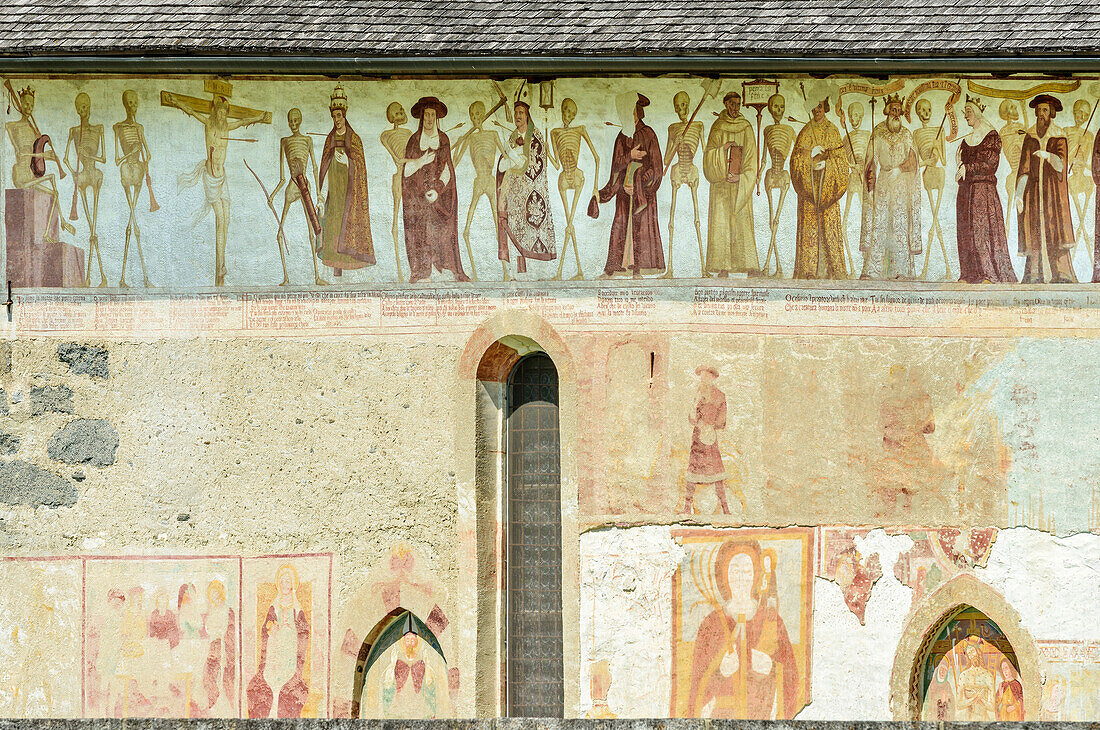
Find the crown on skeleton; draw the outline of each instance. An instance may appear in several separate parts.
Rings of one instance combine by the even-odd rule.
[[[902,104],[902,100],[898,94],[894,93],[887,96],[884,102],[884,108],[888,107],[890,104],[895,103]]]
[[[332,93],[330,97],[330,111],[337,109],[340,109],[346,111],[348,107],[347,97],[343,88],[342,85],[337,85]]]
[[[29,85],[20,90],[19,95],[19,99],[27,95],[34,97],[35,91],[32,86]]]
[[[972,105],[980,111],[984,113],[985,109],[985,105],[979,97],[971,97],[968,93],[965,98],[965,103]]]

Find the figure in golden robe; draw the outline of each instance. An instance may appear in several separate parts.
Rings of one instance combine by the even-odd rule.
[[[714,580],[717,590],[716,603],[720,601],[700,623],[695,641],[691,669],[691,693],[690,708],[692,716],[725,719],[788,719],[794,716],[798,703],[799,674],[791,642],[783,619],[768,599],[761,549],[757,540],[730,540],[720,547],[714,562]]]
[[[751,200],[758,170],[757,151],[754,133],[751,125],[740,112],[742,97],[736,92],[729,92],[723,99],[724,109],[711,127],[704,153],[704,175],[711,184],[709,208],[706,271],[724,278],[731,272],[758,274],[760,267],[755,241]]]
[[[997,688],[995,697],[996,705],[996,720],[1001,721],[1008,721],[1019,722],[1024,720],[1023,695],[1023,690],[1015,668],[1008,658],[1002,657],[1000,664],[1002,680]]]
[[[773,94],[768,100],[768,110],[774,122],[763,130],[763,142],[770,164],[763,177],[765,192],[768,200],[770,236],[769,248],[765,261],[763,273],[768,274],[771,258],[775,257],[775,277],[782,277],[783,273],[778,251],[777,236],[779,221],[787,193],[791,185],[791,174],[786,170],[787,159],[791,153],[795,137],[794,129],[783,121],[785,112],[785,98],[779,94]],[[778,191],[778,201],[773,199]]]
[[[812,109],[811,119],[797,136],[791,158],[791,177],[798,199],[798,218],[794,277],[803,279],[820,278],[843,279],[848,277],[844,248],[844,239],[840,202],[849,186],[849,170],[847,150],[836,126],[825,117],[830,108],[829,100],[826,96]]]

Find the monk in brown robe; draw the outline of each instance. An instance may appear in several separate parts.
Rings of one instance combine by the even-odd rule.
[[[658,273],[664,271],[665,263],[659,225],[656,194],[663,176],[663,160],[657,136],[653,129],[644,123],[644,109],[650,103],[647,97],[635,92],[619,96],[617,103],[623,130],[617,135],[613,150],[609,181],[598,193],[598,201],[603,204],[615,198],[615,212],[610,235],[608,255],[602,278],[607,278],[630,269],[636,279],[645,273]],[[594,217],[598,214],[594,197],[588,213]]]
[[[452,272],[456,281],[466,282],[470,279],[464,272],[459,251],[457,228],[457,189],[449,139],[437,124],[447,113],[447,107],[435,97],[422,97],[411,109],[412,116],[419,120],[419,126],[406,145],[404,175],[402,195],[406,250],[410,268],[410,284],[431,276],[432,270]]]
[[[798,197],[798,219],[794,278],[805,279],[821,278],[840,279],[848,278],[844,247],[840,202],[848,188],[850,171],[847,160],[847,149],[836,126],[826,118],[829,108],[829,100],[826,96],[811,112],[811,119],[797,136],[791,158],[791,170],[792,182]]]
[[[319,185],[328,181],[325,222],[322,232],[320,256],[324,264],[334,269],[334,275],[340,276],[343,269],[356,269],[376,264],[370,226],[366,168],[363,144],[359,136],[346,121],[347,99],[342,87],[337,86],[330,98],[330,111],[334,126],[326,137],[320,164]]]
[[[762,585],[764,576],[760,546],[756,540],[730,540],[722,545],[715,560],[715,581],[722,604],[701,621],[695,640],[692,665],[690,710],[693,716],[726,719],[790,719],[798,709],[799,681],[797,664],[785,625],[776,608],[767,601]]]
[[[1050,94],[1039,94],[1028,105],[1035,110],[1036,124],[1028,130],[1022,147],[1016,193],[1016,206],[1018,214],[1019,252],[1027,257],[1022,283],[1073,283],[1077,281],[1071,258],[1074,242],[1067,174],[1069,151],[1065,131],[1054,123],[1054,117],[1062,108],[1061,102]]]

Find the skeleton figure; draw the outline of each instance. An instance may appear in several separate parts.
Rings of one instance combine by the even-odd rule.
[[[865,116],[864,106],[858,102],[854,102],[847,108],[848,131],[845,137],[845,149],[851,170],[844,207],[843,222],[846,255],[853,272],[852,260],[847,241],[847,225],[848,215],[854,199],[858,196],[860,210],[862,209],[866,192],[865,182],[862,173],[865,168],[866,153],[871,131],[860,128]]]
[[[482,128],[488,117],[484,102],[476,101],[469,106],[469,117],[473,127],[455,141],[454,164],[457,166],[465,152],[469,150],[471,162],[476,170],[463,235],[471,265],[471,279],[477,280],[470,238],[470,229],[473,218],[483,196],[488,198],[492,215],[494,232],[498,222],[496,193],[495,162],[498,156],[506,153],[498,133],[494,130]],[[505,277],[508,270],[505,265]]]
[[[579,111],[573,99],[567,98],[562,101],[560,109],[562,126],[550,131],[551,148],[549,158],[552,164],[559,169],[558,188],[566,218],[566,226],[556,279],[561,279],[567,249],[572,241],[577,271],[572,280],[581,280],[583,276],[573,221],[582,190],[585,184],[585,176],[579,165],[582,140],[586,143],[595,161],[595,171],[593,195],[597,195],[599,175],[599,157],[584,125],[572,125]],[[571,202],[566,199],[569,191],[573,193]]]
[[[668,129],[664,163],[666,167],[673,158],[677,160],[671,167],[669,174],[672,187],[672,199],[669,223],[669,253],[667,259],[668,268],[663,276],[670,279],[673,275],[673,265],[672,248],[677,195],[679,188],[686,185],[691,193],[701,266],[701,270],[705,268],[705,256],[702,238],[698,194],[700,177],[695,158],[701,143],[704,127],[702,121],[692,121],[689,125],[690,111],[690,98],[686,92],[680,91],[673,98],[673,106],[679,121],[670,125]]]
[[[398,282],[403,281],[400,265],[398,222],[400,218],[402,195],[402,182],[405,163],[404,152],[412,132],[404,127],[408,120],[407,114],[401,103],[393,102],[386,109],[386,119],[393,126],[380,134],[380,142],[391,157],[395,165],[395,172],[392,178],[393,213],[391,230],[394,243]]]
[[[932,220],[929,232],[921,278],[926,278],[928,270],[933,242],[938,238],[946,268],[946,279],[951,280],[950,264],[947,259],[946,247],[938,219],[939,210],[945,184],[945,140],[943,135],[942,126],[932,127],[930,123],[932,112],[932,106],[929,100],[921,98],[915,105],[915,112],[921,126],[912,133],[918,157],[918,163],[922,169],[922,181],[932,213]]]
[[[284,228],[286,218],[293,202],[301,201],[308,225],[307,239],[310,243],[310,255],[317,285],[324,285],[328,283],[319,276],[314,240],[321,232],[318,216],[311,197],[309,181],[312,179],[319,191],[318,171],[312,138],[300,132],[302,117],[300,109],[292,108],[288,113],[288,124],[291,134],[280,139],[280,180],[269,196],[269,202],[273,207],[276,194],[285,186],[284,201],[279,223],[278,238],[280,256],[285,279],[279,284],[284,286],[290,284],[286,263],[285,250],[286,246]],[[312,168],[312,178],[305,177],[307,161]],[[285,170],[289,170],[291,184],[287,185]]]
[[[64,164],[74,175],[74,192],[71,219],[76,219],[76,200],[78,193],[89,228],[89,245],[84,282],[86,286],[90,285],[92,254],[96,257],[101,278],[100,287],[107,286],[97,236],[98,201],[104,175],[97,167],[97,163],[106,163],[103,125],[90,124],[91,100],[87,93],[81,92],[75,97],[75,107],[81,123],[70,128],[64,154]],[[75,146],[75,168],[69,160],[69,150]],[[92,204],[89,209],[88,194],[89,187],[92,191]]]
[[[1075,251],[1077,243],[1084,241],[1086,250],[1092,255],[1088,232],[1085,226],[1085,218],[1094,189],[1094,184],[1091,172],[1091,157],[1094,135],[1088,131],[1087,127],[1092,107],[1086,99],[1078,99],[1072,108],[1075,125],[1065,128],[1070,157],[1068,184],[1070,196],[1077,214],[1078,222],[1075,233]]]
[[[142,270],[144,287],[153,287],[148,277],[141,248],[140,231],[137,221],[136,208],[142,185],[147,182],[151,153],[146,141],[143,125],[136,121],[138,98],[134,90],[126,90],[121,97],[127,118],[113,125],[115,157],[114,162],[119,168],[121,182],[129,209],[129,217],[126,229],[122,270],[119,286],[126,289],[125,274],[131,235],[135,241]],[[150,187],[150,211],[158,208],[153,201]]]
[[[1020,112],[1012,100],[1006,99],[999,105],[999,116],[1006,122],[999,130],[1002,146],[1002,152],[1010,168],[1006,181],[1006,193],[1008,200],[1007,211],[1015,210],[1015,192],[1024,137],[1025,126],[1019,122]],[[1013,215],[1006,215],[1006,235],[1009,231]]]
[[[35,104],[35,93],[33,88],[28,86],[20,91],[18,108],[20,119],[6,123],[6,130],[15,154],[15,161],[12,168],[12,185],[18,189],[33,189],[47,193],[51,199],[50,209],[46,218],[47,222],[42,241],[52,243],[58,242],[49,234],[50,224],[56,214],[62,229],[69,234],[75,233],[75,228],[62,217],[56,176],[51,173],[46,173],[39,177],[34,174],[30,163],[37,157],[46,161],[60,162],[50,145],[40,153],[34,152],[34,147],[40,133],[33,121],[33,112]],[[59,174],[65,175],[59,168]]]
[[[785,110],[785,98],[779,94],[773,94],[768,101],[768,111],[774,121],[763,130],[763,144],[770,160],[770,166],[764,174],[764,184],[769,206],[769,223],[771,234],[770,244],[764,267],[764,274],[768,273],[770,261],[774,254],[776,267],[774,276],[782,277],[783,273],[779,257],[777,242],[777,232],[784,201],[791,184],[790,172],[786,169],[787,160],[791,152],[795,137],[794,128],[783,122]],[[779,191],[778,200],[773,203],[774,191]]]

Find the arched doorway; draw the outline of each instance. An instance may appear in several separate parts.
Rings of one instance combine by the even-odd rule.
[[[970,606],[963,606],[946,616],[939,630],[932,634],[924,650],[918,683],[920,694],[921,719],[932,721],[1019,721],[1024,720],[1024,694],[1016,652],[1000,627],[982,612]]]
[[[1037,648],[1029,633],[1021,624],[1019,616],[999,593],[970,574],[962,573],[942,584],[916,606],[911,614],[898,645],[890,682],[890,704],[895,720],[912,722],[944,716],[947,720],[989,715],[991,704],[993,719],[998,719],[998,696],[1003,701],[999,707],[1000,717],[1016,716],[1022,711],[1024,722],[1038,719],[1042,689]],[[968,699],[961,703],[955,700],[965,686],[972,686],[971,698],[982,696],[977,704]],[[1022,696],[1022,710],[1015,709],[1013,699],[1004,694],[1011,690]],[[971,644],[980,652],[975,658]],[[962,675],[972,667],[978,670]],[[991,684],[993,700],[988,699]]]
[[[451,716],[447,661],[438,638],[428,625],[412,612],[400,606],[385,616],[369,633],[361,645],[356,663],[351,717],[419,719],[430,719]]]
[[[508,380],[505,415],[505,535],[506,625],[505,690],[507,715],[521,717],[560,717],[564,716],[562,617],[562,555],[561,488],[558,377],[553,361],[545,353],[535,352],[522,357],[514,366]]]

